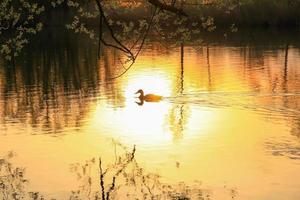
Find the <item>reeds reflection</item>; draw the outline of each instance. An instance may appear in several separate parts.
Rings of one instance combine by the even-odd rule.
[[[115,151],[121,149],[121,153],[115,155],[115,161],[110,160],[105,162],[101,157],[97,159],[93,158],[87,160],[83,163],[75,163],[71,164],[71,171],[77,178],[76,184],[77,186],[59,198],[74,200],[97,199],[107,200],[114,199],[193,199],[206,200],[218,198],[210,189],[206,189],[199,181],[195,181],[191,186],[183,182],[173,184],[169,184],[162,182],[162,178],[159,174],[148,172],[140,166],[138,160],[136,160],[136,150],[135,145],[131,152],[124,146],[115,142]],[[9,152],[6,156],[0,156],[0,167],[1,171],[0,182],[0,199],[23,199],[34,200],[57,199],[50,195],[45,195],[39,191],[33,191],[29,190],[29,185],[31,180],[27,179],[27,175],[24,168],[14,166],[13,161],[15,156],[13,152]],[[223,191],[225,199],[234,199],[238,196],[237,189],[225,186]]]

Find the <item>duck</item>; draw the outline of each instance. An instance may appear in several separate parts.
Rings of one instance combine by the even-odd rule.
[[[148,94],[144,95],[144,91],[141,89],[140,89],[134,94],[140,94],[140,96],[138,97],[140,100],[141,101],[137,104],[141,105],[139,104],[143,105],[144,101],[149,102],[158,102],[162,100],[162,96],[153,94]]]

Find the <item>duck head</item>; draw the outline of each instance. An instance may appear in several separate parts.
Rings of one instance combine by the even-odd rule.
[[[140,94],[139,98],[142,98],[144,95],[144,93],[142,89],[140,89],[134,94]]]

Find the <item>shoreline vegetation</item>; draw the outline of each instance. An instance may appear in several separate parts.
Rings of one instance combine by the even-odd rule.
[[[87,160],[83,163],[75,163],[70,165],[70,169],[76,178],[78,187],[77,189],[71,190],[65,199],[74,200],[83,200],[87,199],[92,200],[129,199],[158,199],[189,199],[210,200],[214,199],[213,191],[204,187],[200,181],[194,181],[192,185],[184,182],[169,184],[162,181],[163,177],[156,173],[150,173],[140,166],[135,158],[136,150],[136,145],[131,150],[114,140],[115,145],[114,150],[122,153],[117,155],[108,162],[101,159],[94,158]],[[13,199],[40,200],[50,199],[55,200],[57,195],[54,198],[37,191],[30,191],[30,181],[26,176],[26,169],[23,167],[15,167],[12,160],[17,156],[14,152],[8,152],[5,156],[0,155],[0,199],[8,200]],[[228,198],[235,200],[238,195],[238,189],[224,186],[224,195]],[[64,199],[59,197],[59,199]]]

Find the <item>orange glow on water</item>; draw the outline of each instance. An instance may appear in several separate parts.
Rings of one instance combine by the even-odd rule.
[[[53,84],[54,93],[45,95],[40,86],[31,90],[19,86],[19,82],[15,82],[18,91],[5,94],[3,89],[7,83],[0,78],[1,98],[0,122],[5,124],[0,129],[4,134],[0,151],[3,152],[13,150],[19,154],[18,164],[26,167],[34,189],[52,194],[62,190],[66,192],[73,186],[74,176],[69,171],[69,164],[100,156],[104,159],[106,164],[111,162],[115,155],[110,141],[115,140],[128,147],[137,146],[137,159],[146,170],[159,173],[168,181],[172,183],[179,181],[191,182],[197,179],[213,190],[222,188],[226,185],[237,187],[242,198],[265,199],[270,192],[270,188],[283,191],[279,196],[294,199],[300,195],[289,191],[300,187],[299,162],[297,155],[293,155],[293,150],[297,149],[299,133],[299,78],[300,70],[296,67],[299,60],[299,51],[294,50],[289,53],[292,60],[289,64],[289,71],[284,73],[284,67],[279,60],[282,56],[279,52],[276,58],[267,55],[256,58],[247,57],[251,52],[247,49],[220,47],[203,48],[199,51],[186,46],[183,62],[181,64],[180,51],[164,52],[155,48],[141,54],[134,66],[125,76],[111,82],[101,81],[100,86],[91,89],[83,84],[78,92],[68,91],[63,85]],[[153,93],[165,97],[161,102],[150,103],[146,102],[141,106],[136,104],[137,99],[134,93],[141,88],[147,93]],[[114,54],[110,52],[107,56],[108,66],[99,65],[102,69],[92,74],[107,75],[101,71],[113,73]],[[47,181],[40,185],[40,179]],[[221,193],[218,199],[225,199]]]

